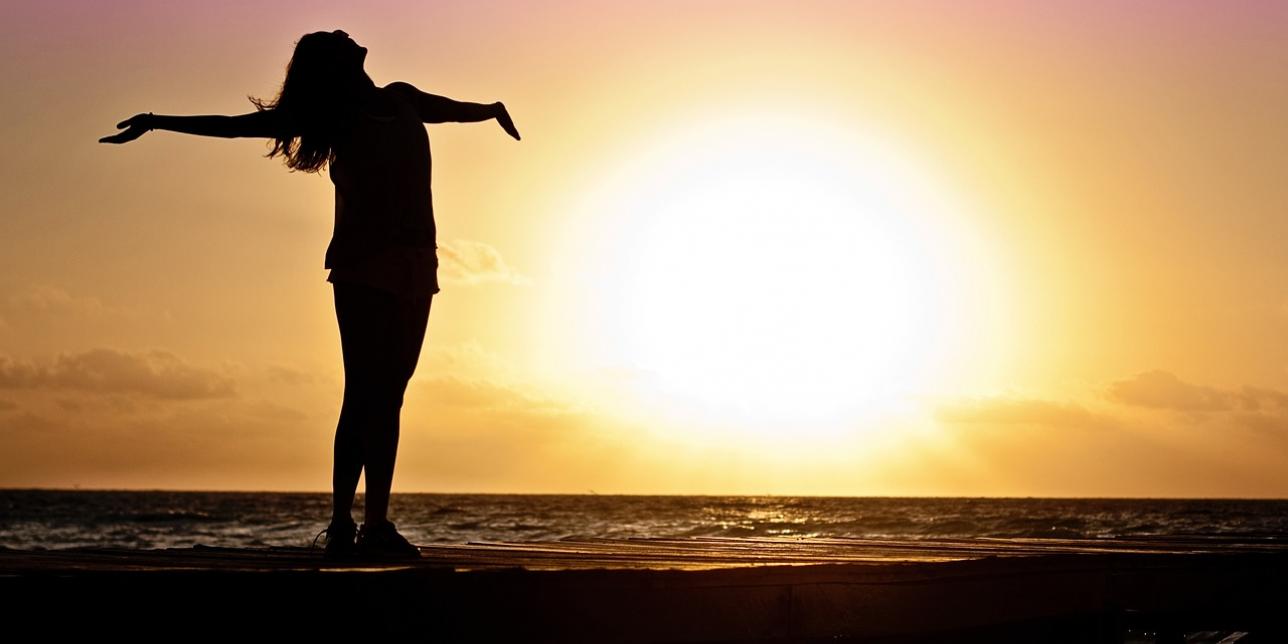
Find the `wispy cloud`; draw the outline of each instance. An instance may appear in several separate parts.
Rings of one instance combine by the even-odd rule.
[[[431,404],[491,411],[520,412],[529,414],[554,415],[571,413],[570,407],[561,402],[550,399],[535,392],[522,389],[516,386],[485,379],[463,378],[452,376],[441,376],[417,381],[417,389]]]
[[[61,286],[42,283],[33,283],[0,297],[0,317],[10,322],[21,320],[41,320],[67,318],[82,320],[100,320],[108,319],[133,320],[142,318],[141,313],[125,307],[108,304],[98,297],[85,295],[74,295]]]
[[[1222,412],[1231,411],[1254,412],[1288,412],[1288,393],[1270,389],[1246,386],[1236,389],[1227,389],[1192,384],[1183,381],[1172,373],[1160,370],[1155,370],[1139,374],[1132,378],[1115,382],[1108,387],[1106,395],[1110,400],[1125,405],[1186,412]]]
[[[113,394],[134,394],[162,399],[177,400],[219,398],[234,396],[236,392],[234,380],[215,372],[187,364],[174,354],[159,350],[132,353],[106,348],[99,348],[76,354],[59,354],[52,362],[41,364],[20,361],[0,355],[0,388],[14,389],[23,388],[80,391]]]
[[[1132,378],[1111,383],[1107,391],[1107,398],[1121,404],[1161,409],[1169,409],[1183,411],[1217,411],[1229,409],[1232,401],[1228,392],[1209,387],[1193,385],[1182,381],[1175,375],[1165,371],[1155,370],[1139,374]]]
[[[529,280],[508,264],[496,248],[481,242],[457,239],[449,243],[441,243],[437,249],[442,277],[447,281],[471,285],[485,283],[503,283],[517,285],[527,284]]]
[[[1288,436],[1288,393],[1272,389],[1248,386],[1227,388],[1190,383],[1167,371],[1151,370],[1129,378],[1113,381],[1097,389],[1100,399],[1114,404],[1088,407],[1094,400],[1078,402],[1019,397],[997,397],[954,400],[939,404],[934,410],[935,419],[947,425],[964,426],[1030,426],[1056,429],[1109,428],[1138,431],[1145,427],[1185,427],[1205,433],[1240,428],[1257,432]]]
[[[314,384],[325,379],[317,374],[290,367],[283,365],[268,365],[266,369],[268,379],[272,382],[295,386]]]
[[[942,405],[935,410],[935,416],[940,421],[955,424],[975,424],[1030,425],[1060,427],[1082,427],[1105,426],[1114,424],[1113,419],[1107,416],[1089,411],[1079,404],[1058,402],[1039,399],[1002,397],[969,400]]]

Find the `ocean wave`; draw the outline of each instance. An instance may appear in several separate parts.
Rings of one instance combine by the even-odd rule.
[[[683,538],[807,537],[904,539],[973,538],[1129,539],[1142,537],[1241,538],[1288,541],[1288,501],[1044,499],[1001,499],[537,495],[395,494],[391,501],[391,517],[408,538],[421,543],[461,543],[487,541],[654,537]],[[307,545],[330,520],[329,494],[130,492],[0,490],[0,540],[14,548],[44,546],[185,547],[200,543],[213,546],[246,547]]]

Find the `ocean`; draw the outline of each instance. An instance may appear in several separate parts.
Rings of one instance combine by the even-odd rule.
[[[395,494],[391,499],[390,518],[408,539],[421,544],[545,540],[569,538],[724,537],[929,539],[942,538],[1019,538],[1102,539],[1144,537],[1207,537],[1288,542],[1288,500],[1270,500],[808,497],[461,494]],[[0,546],[18,549],[88,547],[157,548],[203,545],[226,547],[308,546],[330,520],[330,494],[321,493],[17,490],[0,490]],[[361,523],[361,494],[353,517]]]

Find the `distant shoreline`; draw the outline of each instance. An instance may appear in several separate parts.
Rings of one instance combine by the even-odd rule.
[[[562,492],[463,492],[441,491],[395,491],[392,495],[487,496],[516,496],[561,497],[590,496],[615,497],[776,498],[927,500],[1051,500],[1106,501],[1288,501],[1288,497],[1161,496],[955,496],[883,495],[756,494],[672,493]],[[331,494],[331,490],[245,490],[223,489],[135,488],[27,487],[0,487],[0,492],[101,492],[124,493],[136,492],[157,493],[232,494],[263,494],[300,495]]]

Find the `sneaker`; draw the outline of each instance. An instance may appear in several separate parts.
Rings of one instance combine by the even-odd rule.
[[[333,520],[330,525],[316,536],[313,542],[312,548],[317,548],[317,541],[323,534],[327,535],[325,543],[324,558],[329,559],[339,559],[353,556],[355,552],[355,537],[357,530],[356,523],[351,520],[346,522],[342,521],[338,523]]]
[[[407,559],[416,559],[421,557],[419,548],[406,540],[402,535],[397,532],[394,523],[387,521],[373,525],[365,524],[359,529],[356,539],[355,549],[358,556],[380,558]]]

